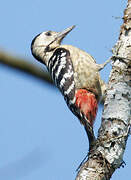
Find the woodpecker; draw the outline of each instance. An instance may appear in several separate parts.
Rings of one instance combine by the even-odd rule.
[[[104,68],[104,67],[108,62],[103,63],[105,64],[97,64],[93,57],[87,53],[80,49],[71,45],[61,45],[63,38],[76,26],[72,26],[60,32],[48,31],[38,34],[33,40],[31,44],[31,50],[32,54],[35,58],[46,66],[54,82],[61,92],[70,110],[77,116],[80,121],[80,123],[84,125],[86,132],[88,136],[90,146],[95,140],[93,128],[94,120],[95,120],[98,107],[98,102],[99,102],[103,92],[104,92],[105,86],[104,82],[100,79],[99,71]]]

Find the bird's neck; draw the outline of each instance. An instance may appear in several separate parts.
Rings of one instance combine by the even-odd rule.
[[[40,47],[39,49],[38,47],[35,53],[36,56],[39,61],[43,63],[47,66],[48,64],[49,59],[50,59],[53,54],[55,50],[55,49],[49,51],[45,51],[45,47]]]
[[[46,66],[48,66],[48,62],[51,57],[56,49],[60,47],[65,48],[69,47],[67,46],[69,45],[60,45],[54,48],[52,46],[52,50],[46,51],[45,53],[45,49],[40,49],[39,52],[40,58],[43,59],[41,60],[45,62]],[[43,54],[43,52],[44,52],[44,53]]]
[[[43,58],[46,65],[47,66],[48,66],[48,62],[51,57],[53,54],[55,50],[51,50],[53,51],[46,52],[42,58],[42,60]]]

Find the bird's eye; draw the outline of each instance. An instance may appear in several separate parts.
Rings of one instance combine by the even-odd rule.
[[[51,32],[49,31],[45,33],[47,36],[51,36]]]

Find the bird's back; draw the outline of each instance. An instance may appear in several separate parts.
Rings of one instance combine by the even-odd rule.
[[[74,77],[76,89],[86,89],[94,93],[95,93],[96,97],[100,97],[101,95],[100,77],[98,69],[96,62],[91,55],[90,55],[84,51],[80,49],[70,45],[60,45],[61,48],[64,48],[68,50],[70,54],[70,58],[71,58],[74,70]]]

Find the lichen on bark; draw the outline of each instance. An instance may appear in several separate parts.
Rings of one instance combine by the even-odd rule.
[[[128,0],[127,8],[125,9],[124,14],[123,20],[124,20],[123,24],[121,27],[119,38],[116,44],[113,49],[112,62],[112,68],[109,79],[108,87],[106,92],[106,96],[102,118],[101,126],[98,132],[98,137],[94,146],[89,153],[88,159],[81,167],[77,175],[76,180],[105,180],[110,179],[113,173],[116,169],[122,165],[123,161],[123,156],[127,141],[131,123],[131,0]]]

